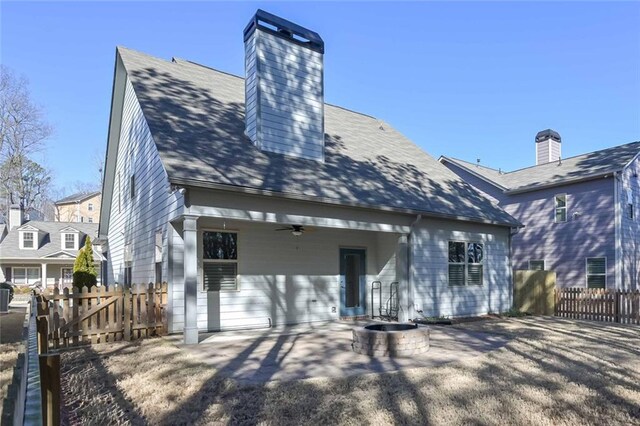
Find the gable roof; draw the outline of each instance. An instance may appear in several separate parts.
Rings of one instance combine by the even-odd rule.
[[[94,242],[97,236],[98,223],[57,222],[49,221],[29,221],[23,227],[27,225],[37,229],[44,235],[38,242],[38,249],[20,249],[19,238],[19,232],[20,228],[15,228],[9,231],[0,244],[0,260],[7,258],[45,258],[62,251],[61,231],[71,226],[82,233],[79,243],[79,248],[82,248],[84,241],[84,235],[89,235]],[[77,255],[78,250],[63,250],[74,257]]]
[[[101,195],[101,191],[95,191],[93,192],[79,192],[63,198],[55,202],[56,205],[63,204],[79,202]]]
[[[634,158],[640,154],[640,141],[634,142],[563,159],[559,162],[552,162],[529,167],[509,172],[504,172],[458,159],[444,156],[440,158],[440,162],[448,162],[460,167],[509,193],[527,192],[543,188],[562,185],[605,176],[624,169]]]
[[[520,225],[517,221],[386,123],[376,118],[325,103],[325,161],[321,162],[266,152],[255,147],[244,133],[244,79],[181,59],[167,61],[121,47],[117,51],[116,69],[123,67],[133,87],[170,182],[174,184],[251,192],[330,203],[423,214],[511,226]]]

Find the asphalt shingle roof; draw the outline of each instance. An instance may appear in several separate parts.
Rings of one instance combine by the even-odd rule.
[[[443,159],[473,172],[502,187],[507,191],[521,191],[534,190],[540,187],[560,185],[573,181],[596,177],[622,170],[634,157],[640,153],[640,141],[630,143],[588,153],[563,159],[559,162],[556,161],[509,172],[504,172],[462,160],[444,156]]]
[[[100,195],[101,191],[97,191],[93,192],[89,192],[91,193],[83,192],[79,192],[63,198],[55,202],[55,204],[64,204],[69,203],[80,202],[86,199],[91,198],[97,195]]]
[[[0,259],[7,258],[41,258],[61,251],[62,243],[60,231],[68,227],[74,228],[80,232],[79,249],[84,245],[86,235],[90,236],[94,242],[98,232],[98,223],[37,221],[29,221],[21,226],[29,225],[36,228],[41,231],[42,235],[38,249],[20,249],[18,228],[11,229],[0,245]],[[63,250],[74,256],[77,254],[78,250]]]
[[[369,206],[484,222],[514,225],[518,222],[389,125],[376,118],[325,103],[325,162],[306,160],[263,151],[255,147],[244,133],[244,79],[184,60],[167,61],[124,48],[117,49],[135,91],[170,181],[195,185],[212,183],[225,186],[246,188],[334,203]]]

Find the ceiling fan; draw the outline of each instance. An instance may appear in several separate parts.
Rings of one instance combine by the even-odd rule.
[[[282,228],[276,229],[276,231],[289,231],[295,236],[300,236],[306,231],[308,231],[301,225],[290,225],[290,226]]]

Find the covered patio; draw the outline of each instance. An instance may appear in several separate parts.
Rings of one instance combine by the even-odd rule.
[[[411,316],[408,237],[415,216],[395,214],[288,200],[276,202],[265,197],[252,196],[232,197],[222,192],[213,197],[206,192],[190,189],[191,204],[171,221],[173,237],[169,239],[171,289],[169,297],[169,332],[183,332],[184,343],[198,343],[198,332],[264,329],[294,324],[312,324],[338,320],[342,318],[363,318],[379,312],[379,307],[388,301],[391,282],[398,282],[398,318],[405,321]],[[381,281],[383,291],[372,300],[371,283]]]

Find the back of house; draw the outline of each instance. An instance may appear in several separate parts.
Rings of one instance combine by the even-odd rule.
[[[474,315],[511,308],[510,237],[520,223],[380,119],[324,102],[324,43],[318,33],[259,10],[244,30],[246,78],[239,77],[182,59],[167,61],[121,47],[117,51],[99,234],[108,239],[109,264],[108,281],[127,284],[166,280],[169,285],[169,329],[173,332],[184,331],[186,343],[196,342],[198,330],[223,330],[382,315],[406,320],[417,316]]]

